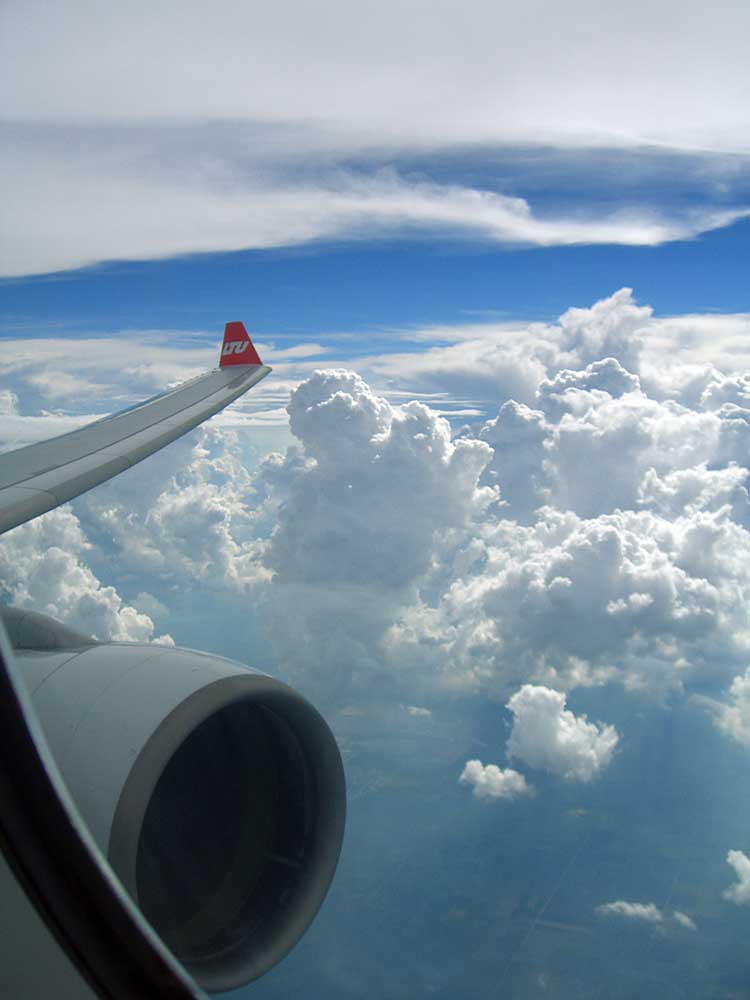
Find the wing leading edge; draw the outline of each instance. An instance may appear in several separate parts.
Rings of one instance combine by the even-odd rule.
[[[68,501],[141,461],[220,411],[263,379],[272,369],[263,365],[243,325],[235,322],[226,325],[219,367],[143,403],[63,435],[0,456],[0,534]]]

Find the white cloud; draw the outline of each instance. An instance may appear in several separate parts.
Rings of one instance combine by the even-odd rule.
[[[18,409],[18,398],[15,393],[8,389],[0,390],[0,415],[9,416],[17,413]]]
[[[17,373],[28,379],[50,371],[61,372],[71,378],[103,376],[107,383],[118,384],[131,394],[139,392],[142,386],[164,389],[170,382],[184,380],[202,372],[216,363],[221,341],[221,331],[215,330],[205,332],[163,331],[150,332],[121,330],[116,336],[63,337],[59,336],[38,337],[33,339],[5,338],[2,365],[3,373]],[[124,373],[128,379],[116,379],[117,372]]]
[[[406,711],[410,716],[418,718],[431,718],[432,714],[431,710],[420,706],[406,705]]]
[[[0,179],[7,196],[3,224],[11,250],[1,262],[4,274],[39,273],[109,259],[155,258],[183,253],[298,244],[311,240],[427,230],[464,238],[549,245],[615,242],[644,245],[693,236],[743,216],[748,206],[725,191],[746,169],[748,112],[742,96],[747,15],[735,4],[710,17],[697,7],[688,13],[673,0],[628,13],[575,0],[562,13],[547,8],[529,20],[510,5],[475,0],[469,17],[457,3],[439,8],[388,1],[366,15],[341,2],[329,4],[322,22],[291,0],[261,11],[225,0],[209,25],[199,4],[132,5],[93,21],[88,6],[79,0],[59,15],[34,2],[5,11],[0,49],[0,84],[6,133]],[[499,191],[460,182],[431,183],[424,168],[399,176],[392,164],[459,152],[495,164],[497,153],[532,147],[523,168],[543,158],[547,190],[557,150],[581,154],[577,190],[586,190],[593,148],[629,153],[626,184],[611,185],[608,208],[592,200],[555,210],[518,197],[514,183]],[[681,171],[699,184],[687,207],[647,191],[652,161],[671,148],[695,151]]]
[[[454,398],[472,399],[494,404],[510,399],[533,405],[535,388],[546,372],[543,353],[555,354],[555,346],[543,342],[538,348],[534,337],[523,337],[523,330],[512,334],[502,326],[489,326],[475,330],[475,337],[447,346],[434,346],[422,351],[399,353],[364,359],[367,369],[393,385],[408,385],[419,391],[446,391]]]
[[[139,611],[148,615],[153,619],[159,619],[167,616],[169,612],[168,608],[152,594],[145,592],[140,592],[133,602],[134,607]]]
[[[551,378],[542,380],[537,390],[538,404],[550,419],[559,420],[565,413],[580,414],[608,396],[616,400],[628,393],[640,391],[640,383],[638,377],[630,372],[614,357],[605,355],[603,350],[597,353],[600,359],[592,362],[583,370],[566,369],[559,371]],[[628,341],[623,334],[623,352],[637,366],[638,345]]]
[[[666,143],[729,149],[746,146],[747,107],[743,100],[746,66],[744,42],[750,26],[744,6],[724,0],[711,10],[662,0],[655,6],[640,0],[627,10],[575,0],[562,10],[542,8],[532,20],[510,5],[476,0],[468,16],[460,5],[433,6],[388,0],[366,13],[338,1],[327,5],[325,19],[291,0],[260,9],[233,2],[221,2],[210,22],[199,3],[134,4],[108,12],[107,19],[92,20],[89,7],[79,0],[57,12],[38,2],[9,8],[5,14],[1,63],[5,113],[15,119],[183,122],[191,118],[232,123],[243,121],[331,124],[329,147],[346,142],[418,145],[524,139],[540,143]],[[33,60],[36,70],[31,79],[27,69]]]
[[[457,184],[441,184],[403,177],[391,169],[373,167],[368,173],[351,173],[340,167],[321,179],[294,178],[289,166],[279,165],[276,171],[230,162],[215,176],[211,169],[176,167],[167,155],[161,170],[152,169],[163,153],[157,140],[138,157],[95,147],[93,151],[72,141],[63,151],[57,148],[57,134],[49,147],[7,138],[8,155],[0,166],[0,179],[13,196],[7,207],[5,225],[12,238],[0,260],[0,275],[13,276],[50,272],[89,265],[103,260],[156,259],[183,254],[280,247],[324,239],[360,238],[364,232],[375,238],[422,231],[447,237],[523,245],[554,246],[606,243],[649,246],[693,236],[726,225],[747,214],[744,210],[702,210],[683,217],[666,212],[630,210],[606,214],[540,214],[523,198]],[[150,162],[144,173],[142,160]]]
[[[75,416],[47,413],[42,415],[26,416],[15,413],[5,417],[0,428],[0,449],[8,451],[69,432],[106,415],[107,414],[83,414]]]
[[[730,686],[729,692],[730,700],[728,704],[716,704],[715,709],[717,723],[722,730],[734,739],[746,746],[750,747],[750,667],[743,675],[739,675],[734,678]]]
[[[650,468],[662,472],[693,467],[710,461],[719,453],[722,420],[715,414],[694,412],[671,402],[659,403],[638,392],[629,393],[615,400],[604,392],[594,394],[568,390],[565,401],[581,402],[581,413],[565,413],[554,431],[547,456],[554,500],[557,504],[588,517],[615,510],[635,508],[642,478]]]
[[[628,919],[637,920],[653,924],[661,924],[663,920],[662,911],[653,903],[641,903],[619,900],[597,906],[597,913],[603,916],[621,916]]]
[[[735,870],[736,882],[723,892],[723,898],[739,905],[750,904],[750,858],[743,852],[739,850],[729,850],[725,861]]]
[[[692,408],[711,405],[716,397],[711,387],[715,384],[720,387],[726,378],[733,379],[750,369],[750,313],[725,314],[711,313],[702,315],[687,314],[660,318],[650,324],[641,352],[641,380],[648,383],[648,393],[656,398],[667,396]]]
[[[533,519],[533,512],[549,500],[548,474],[545,465],[552,429],[546,424],[543,413],[510,399],[501,406],[497,417],[485,423],[479,432],[479,438],[490,444],[493,450],[493,457],[483,476],[483,484],[501,486],[502,515],[526,524]]]
[[[154,624],[148,615],[125,603],[114,587],[103,585],[85,562],[87,552],[92,547],[81,529],[79,521],[68,508],[62,508],[51,512],[8,533],[0,541],[0,573],[3,595],[12,605],[41,612],[102,640],[147,642],[152,639]],[[170,636],[161,636],[159,641],[171,644]]]
[[[617,358],[595,358],[597,352],[615,350],[639,366],[657,320],[625,289],[555,324],[487,326],[483,350],[500,360],[489,376],[467,365],[465,389],[499,387],[496,417],[454,435],[435,409],[418,403],[397,406],[352,372],[330,371],[299,381],[315,362],[307,357],[287,362],[226,416],[75,503],[86,537],[114,544],[119,568],[141,590],[162,597],[159,586],[192,586],[191,581],[236,591],[252,586],[276,641],[281,668],[350,700],[370,689],[404,704],[429,704],[436,693],[488,691],[505,701],[524,681],[561,691],[615,681],[657,697],[698,686],[726,690],[750,656],[750,543],[746,462],[747,422],[742,378],[702,369],[678,401],[650,397],[651,383],[627,370]],[[34,340],[35,352],[73,378],[93,378],[91,346],[103,357],[100,378],[127,401],[151,390],[158,374],[165,380],[214,364],[218,335],[172,331],[135,337]],[[1,433],[44,437],[81,422],[82,416],[6,416]],[[263,406],[278,411],[292,392],[288,416],[296,447],[268,457],[255,472],[247,457],[289,433],[272,422],[265,430]],[[423,397],[443,408],[447,362],[430,354],[428,366],[399,381],[398,400],[434,376],[436,389]],[[2,362],[11,390],[21,395],[36,354],[19,341]],[[501,381],[525,351],[527,368],[519,382],[528,403],[502,398],[512,381]],[[461,350],[472,336],[444,350]]]
[[[724,468],[707,468],[706,463],[702,462],[695,466],[659,475],[653,467],[647,470],[641,481],[638,492],[638,505],[653,511],[670,521],[684,515],[689,517],[700,511],[718,512],[724,507],[729,507],[733,521],[746,526],[750,523],[750,495],[748,491],[749,472],[747,468],[732,464]]]
[[[560,416],[555,393],[562,394],[568,389],[599,391],[599,398],[609,398],[604,389],[619,395],[638,388],[638,378],[624,369],[623,364],[637,370],[642,341],[653,322],[651,307],[638,306],[630,288],[623,288],[587,308],[570,308],[553,324],[528,324],[494,323],[403,332],[403,340],[458,341],[426,349],[359,360],[369,370],[393,383],[410,385],[419,390],[446,391],[463,400],[475,400],[500,405],[508,399],[544,410],[556,418]],[[578,370],[592,365],[583,373]]]
[[[472,786],[474,796],[479,799],[512,799],[533,794],[533,788],[528,785],[524,776],[511,768],[503,769],[493,764],[483,765],[479,759],[467,761],[458,781],[464,784]]]
[[[694,920],[689,915],[677,910],[673,910],[673,918],[682,926],[687,929],[695,931],[697,930],[697,926]]]
[[[509,758],[518,758],[531,767],[550,771],[567,779],[588,782],[609,764],[620,736],[613,726],[590,723],[585,716],[577,716],[565,707],[566,699],[564,694],[542,686],[526,684],[510,698],[507,706],[514,716],[513,724],[506,748]]]
[[[252,511],[257,502],[249,474],[242,460],[235,432],[207,425],[173,443],[170,447],[75,502],[83,522],[98,534],[104,531],[118,552],[118,570],[143,578],[174,582],[187,589],[200,581],[203,587],[237,590],[253,585],[263,572],[258,562],[260,544],[255,536],[257,515]]]
[[[700,680],[725,683],[748,654],[746,609],[750,596],[750,536],[723,511],[668,520],[645,512],[624,511],[585,520],[545,506],[534,524],[524,527],[513,521],[485,522],[476,539],[445,567],[445,588],[437,605],[408,616],[394,641],[401,654],[445,664],[456,682],[461,678],[469,689],[487,687],[501,697],[524,679],[563,688],[620,680],[624,685],[657,694]]]
[[[359,677],[358,684],[376,683],[383,670],[381,642],[400,610],[414,601],[418,579],[430,570],[441,544],[457,545],[496,494],[488,488],[478,489],[478,479],[491,453],[488,444],[474,440],[452,440],[448,423],[418,402],[395,408],[374,393],[357,375],[346,371],[320,371],[294,391],[289,406],[291,429],[304,447],[304,455],[295,449],[269,460],[264,467],[263,485],[278,502],[278,524],[265,550],[264,563],[275,575],[268,589],[269,609],[276,623],[273,636],[285,668],[314,675],[343,693],[346,678]]]
[[[89,404],[94,399],[105,397],[112,392],[113,387],[91,381],[85,378],[62,371],[48,369],[29,375],[26,379],[27,383],[39,391],[42,396],[54,402],[75,398],[86,398]]]
[[[712,372],[712,377],[701,395],[700,405],[707,409],[716,410],[727,404],[731,404],[750,409],[750,374],[744,373],[727,377],[718,372]]]
[[[717,411],[720,403],[743,404],[745,389],[744,373],[750,370],[750,314],[654,317],[649,307],[639,306],[631,290],[625,287],[587,308],[568,309],[555,324],[491,322],[392,331],[404,342],[430,343],[427,349],[356,359],[359,368],[393,384],[450,398],[499,406],[509,399],[543,411],[554,424],[567,412],[579,419],[611,398],[616,400],[638,391],[655,405],[670,400],[680,406],[652,411],[666,416],[687,411]]]
[[[637,306],[633,300],[632,289],[624,288],[588,308],[570,308],[559,318],[561,348],[576,358],[580,368],[602,359],[614,358],[627,370],[637,371],[642,344],[641,332],[648,324],[654,311],[648,306]],[[606,369],[600,372],[594,369],[592,388],[609,389],[615,383],[621,391],[629,391],[621,386],[623,378],[619,370],[611,373]]]

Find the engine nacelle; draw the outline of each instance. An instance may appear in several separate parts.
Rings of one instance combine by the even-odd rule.
[[[194,651],[156,645],[96,643],[39,614],[3,609],[3,618],[45,734],[72,797],[111,866],[153,927],[197,981],[208,991],[230,990],[259,977],[285,956],[306,930],[326,895],[338,861],[345,823],[345,782],[339,750],[326,722],[304,698],[281,682],[229,660]]]

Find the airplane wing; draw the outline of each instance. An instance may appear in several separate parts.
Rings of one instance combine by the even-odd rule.
[[[242,322],[226,323],[219,367],[145,402],[71,432],[0,456],[0,534],[68,501],[134,465],[192,429],[242,395],[269,373],[271,368],[263,364]]]

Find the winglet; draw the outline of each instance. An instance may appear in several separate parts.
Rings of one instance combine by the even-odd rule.
[[[220,359],[220,367],[231,365],[262,365],[261,360],[242,322],[228,322],[225,326],[224,339]]]

